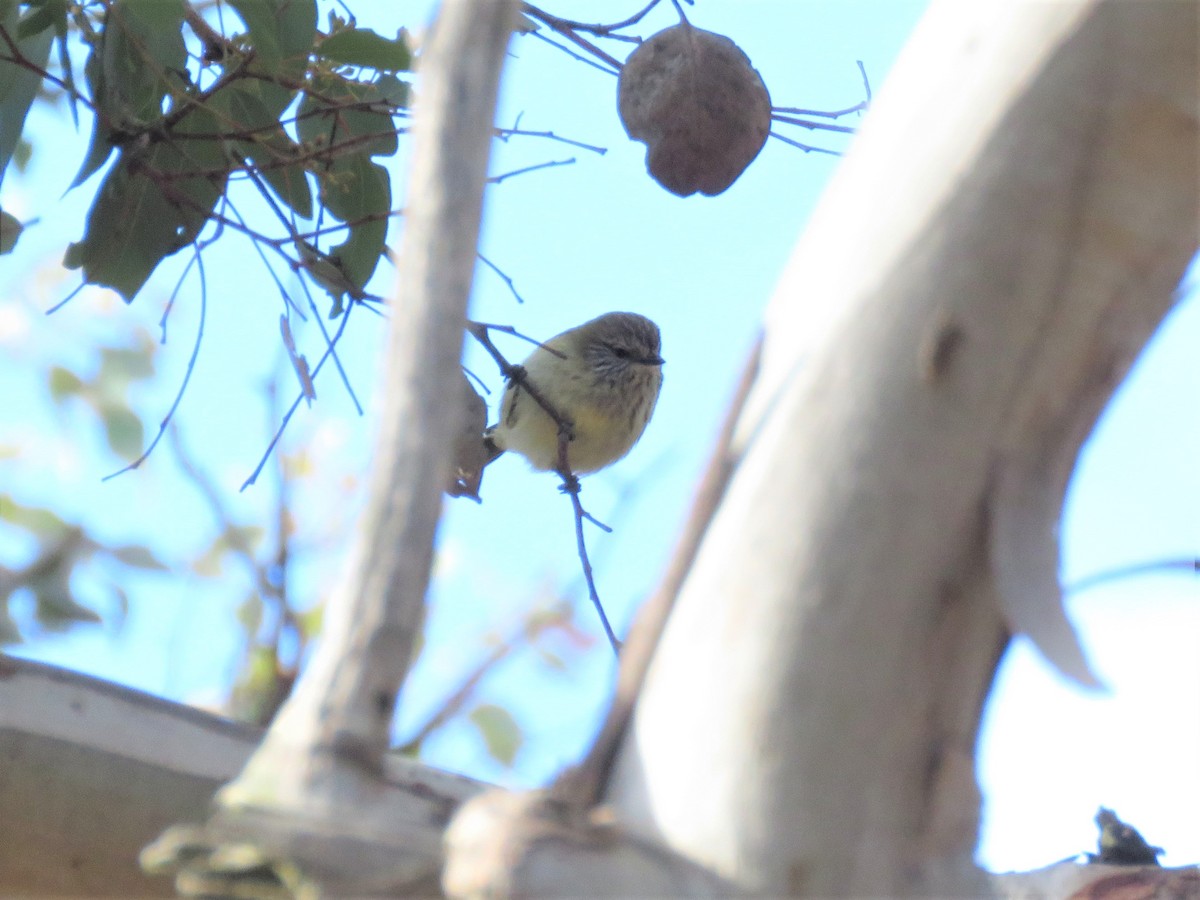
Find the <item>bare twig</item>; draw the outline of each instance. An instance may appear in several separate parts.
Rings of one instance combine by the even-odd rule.
[[[857,133],[855,128],[828,123],[816,122],[781,114],[776,110],[772,110],[771,119],[777,122],[794,125],[812,130],[822,130],[848,134]]]
[[[619,71],[611,69],[554,41],[537,31],[533,31],[532,36],[567,54],[576,60],[592,67],[600,71],[610,75],[617,75]]]
[[[301,390],[292,405],[284,415],[277,430],[272,438],[259,462],[251,474],[242,485],[239,491],[243,491],[255,483],[264,466],[270,458],[272,452],[281,438],[291,418],[305,399],[305,392]],[[321,357],[311,371],[310,379],[314,381],[327,360],[331,357],[333,351],[349,323],[350,314],[357,306],[351,305],[341,319],[337,329]]]
[[[46,310],[45,315],[51,315],[55,313],[81,292],[86,285],[86,282],[82,282],[63,299]]]
[[[416,752],[424,741],[458,714],[475,693],[482,680],[502,662],[523,645],[535,641],[544,631],[562,624],[570,615],[570,605],[560,602],[555,609],[547,614],[536,611],[503,640],[496,644],[470,671],[424,723],[395,750],[401,753],[410,754]]]
[[[864,64],[862,60],[857,60],[856,63],[861,75],[866,96],[866,101],[869,105],[873,98],[870,82]]]
[[[869,102],[863,101],[851,107],[839,110],[829,111],[805,108],[772,106],[772,114],[783,113],[805,116],[812,116],[836,119],[866,110]]]
[[[307,289],[307,284],[302,280],[301,284],[305,291],[314,318],[321,332],[327,350],[331,356],[343,384],[359,415],[363,413],[362,407],[351,384],[320,314],[311,295]],[[248,168],[248,174],[266,202],[291,236],[295,246],[300,247],[300,239],[296,237],[294,225],[282,212],[264,184],[259,174]],[[348,292],[355,299],[360,299],[354,295],[363,293],[347,283]],[[244,165],[246,160],[234,151],[235,158],[241,159]]]
[[[504,173],[500,175],[488,177],[488,182],[494,184],[498,184],[511,177],[543,169],[573,164],[577,161],[572,157],[564,160],[550,161],[544,162],[524,167]]]
[[[481,253],[477,253],[477,258],[495,273],[499,277],[503,280],[518,303],[523,305],[524,299],[516,289],[513,279],[503,271],[494,263]]]
[[[158,432],[140,456],[124,467],[104,477],[101,481],[107,481],[131,470],[137,469],[149,456],[162,438],[180,403],[192,376],[203,338],[207,306],[207,282],[201,252],[203,247],[197,243],[194,247],[194,260],[198,269],[200,278],[200,307],[198,328],[194,346],[178,391],[166,414],[160,423]]]
[[[590,24],[553,16],[540,10],[535,10],[541,16],[533,15],[549,24],[548,19],[552,19],[561,27],[577,31],[584,31],[599,37],[608,37],[619,38],[614,32],[636,24],[640,21],[663,0],[652,0],[643,9],[626,19],[619,22],[608,24]],[[535,8],[525,2],[522,9],[528,14],[534,14]]]
[[[607,148],[589,144],[576,140],[560,136],[551,131],[535,131],[519,129],[516,123],[511,128],[496,128],[496,135],[502,141],[506,142],[514,136],[538,137],[583,149],[602,155],[607,154]]]
[[[73,85],[55,76],[24,56],[15,40],[4,26],[0,24],[0,38],[8,48],[11,56],[0,56],[0,61],[10,62],[35,73],[42,79],[58,87],[74,100],[79,100],[94,111],[95,107],[87,98],[78,93]]]
[[[524,3],[523,8],[525,14],[545,24],[555,32],[579,46],[592,55],[606,63],[618,72],[623,68],[623,64],[578,34],[578,30],[569,23],[543,11],[529,3]]]
[[[807,153],[808,152],[819,153],[836,156],[842,156],[841,152],[835,150],[803,144],[771,130],[768,137],[773,137]]]

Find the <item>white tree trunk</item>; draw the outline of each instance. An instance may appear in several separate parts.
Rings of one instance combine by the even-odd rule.
[[[890,896],[926,891],[966,896],[988,890],[971,865],[980,805],[973,764],[979,716],[1010,627],[1027,631],[1051,661],[1080,682],[1092,677],[1059,604],[1055,529],[1070,468],[1100,409],[1172,302],[1172,292],[1197,244],[1197,5],[1171,2],[944,3],[929,9],[805,234],[768,312],[761,373],[738,430],[742,458],[665,629],[607,793],[619,819],[746,888],[776,894]]]

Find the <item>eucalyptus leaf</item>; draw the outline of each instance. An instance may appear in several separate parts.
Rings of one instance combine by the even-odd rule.
[[[303,149],[289,137],[278,122],[278,115],[266,106],[257,81],[233,85],[225,94],[224,100],[229,112],[231,129],[246,136],[237,142],[239,152],[254,163],[257,171],[277,195],[291,210],[304,219],[312,218],[313,200],[305,165],[300,159]]]
[[[89,146],[79,170],[68,189],[69,190],[82,184],[104,165],[114,149],[107,114],[98,114],[93,117],[93,128]],[[102,57],[102,47],[94,47],[85,64],[85,77],[93,104],[98,111],[102,110],[106,93]]]
[[[55,34],[62,35],[66,34],[68,6],[67,0],[35,0],[29,4],[31,10],[21,21],[17,33],[19,38],[23,39],[37,34],[46,29],[54,29]]]
[[[144,428],[140,419],[129,409],[123,406],[110,406],[101,409],[101,415],[105,428],[107,442],[114,453],[126,460],[136,459],[142,450],[144,442]]]
[[[384,76],[376,83],[362,83],[334,74],[325,73],[314,77],[314,88],[302,101],[297,112],[297,133],[304,144],[321,142],[334,149],[335,157],[340,146],[348,153],[391,156],[397,152],[398,139],[389,97],[396,94],[395,83],[400,83],[392,76]]]
[[[22,232],[24,227],[18,219],[0,208],[0,255],[8,254],[13,250]]]
[[[84,388],[84,383],[75,373],[61,366],[54,366],[49,370],[48,385],[52,399],[57,403],[61,403],[68,398],[81,393]]]
[[[103,114],[121,127],[137,128],[161,118],[163,101],[174,89],[182,86],[187,57],[182,31],[184,16],[184,0],[116,0],[109,9],[102,37],[102,61],[105,87],[105,95],[99,98]]]
[[[283,81],[297,82],[305,75],[316,34],[317,16],[316,0],[228,0],[248,28],[247,37],[254,59],[250,69],[268,77],[261,85],[263,101],[276,119],[294,99],[295,90],[283,85]]]
[[[522,732],[511,714],[504,708],[491,704],[480,704],[471,711],[467,718],[478,730],[483,738],[489,754],[504,766],[511,766],[523,742]]]
[[[41,85],[41,78],[38,73],[7,59],[0,59],[0,182],[20,139],[28,111]],[[54,36],[53,30],[45,29],[16,41],[19,52],[26,60],[45,70]],[[4,7],[0,23],[10,35],[18,34],[21,24],[17,18],[17,7],[11,4]]]
[[[408,71],[412,65],[412,55],[403,29],[394,39],[386,38],[369,29],[357,28],[347,28],[338,31],[325,38],[318,46],[318,52],[327,59],[340,64],[372,68],[382,71]]]
[[[71,526],[49,509],[27,506],[16,502],[9,495],[0,494],[0,520],[44,538],[60,539],[71,531]]]
[[[167,139],[140,151],[126,150],[106,176],[89,211],[84,238],[69,246],[63,262],[67,268],[83,268],[85,282],[112,287],[130,303],[162,259],[195,241],[223,190],[229,163],[219,138],[205,139]],[[206,107],[195,107],[177,123],[173,132],[178,137],[216,135],[221,130],[215,113]]]
[[[169,571],[169,567],[159,560],[155,554],[148,548],[142,545],[126,545],[114,548],[109,551],[112,557],[126,566],[152,571]]]
[[[380,165],[370,162],[364,157],[352,157],[339,172],[342,177],[335,189],[325,193],[325,197],[337,196],[336,203],[325,202],[332,212],[350,225],[348,238],[329,250],[330,255],[338,259],[342,270],[356,289],[361,291],[372,276],[386,248],[387,218],[391,204],[390,182],[386,170]]]

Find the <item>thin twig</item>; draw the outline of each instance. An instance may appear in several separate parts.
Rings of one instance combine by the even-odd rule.
[[[487,179],[488,183],[494,184],[498,184],[511,177],[543,169],[573,164],[577,161],[573,157],[565,160],[549,161],[528,166],[495,176],[491,176]]]
[[[560,624],[568,618],[571,610],[568,604],[560,603],[559,608],[550,615],[540,614],[524,621],[506,638],[494,646],[484,658],[479,661],[438,707],[436,711],[402,744],[395,748],[399,753],[414,754],[426,739],[460,712],[463,707],[469,701],[484,678],[523,644],[532,643],[545,631]]]
[[[862,60],[856,60],[857,66],[861,74],[868,105],[873,99],[871,86],[869,80],[864,64]]]
[[[619,72],[619,69],[615,71],[600,64],[554,41],[537,31],[533,31],[532,36],[541,40],[579,61],[607,74],[616,76]]]
[[[477,253],[477,258],[493,271],[497,276],[503,280],[518,303],[523,305],[524,299],[516,289],[513,279],[504,272],[495,264],[481,253]]]
[[[835,119],[863,111],[868,107],[868,102],[864,101],[842,110],[828,111],[804,108],[772,106],[772,114],[783,113],[806,116],[814,116]]]
[[[523,10],[527,15],[548,25],[551,29],[606,63],[618,72],[623,68],[623,64],[579,35],[575,28],[571,27],[556,17],[543,11],[529,3],[524,3]]]
[[[301,279],[301,284],[305,291],[312,312],[324,339],[328,351],[332,354],[335,366],[343,384],[359,415],[364,413],[354,390],[331,341],[328,331],[311,295],[307,289],[307,284]],[[258,174],[251,169],[247,169],[248,174],[268,205],[279,219],[294,241],[298,242],[293,225],[281,211]],[[246,164],[244,157],[234,151],[235,158]],[[352,290],[351,297],[357,299]],[[314,247],[314,252],[321,252]],[[299,243],[295,244],[299,249]]]
[[[658,5],[663,0],[652,0],[643,9],[626,19],[616,23],[606,24],[592,24],[556,17],[535,8],[527,3],[523,4],[524,11],[529,15],[534,10],[542,16],[544,21],[551,18],[560,26],[574,30],[585,31],[599,37],[612,37],[614,32],[636,24]]]
[[[71,300],[80,293],[86,285],[86,282],[81,282],[78,286],[69,293],[65,298],[46,310],[45,315],[52,315],[64,306]]]
[[[194,245],[194,258],[199,272],[200,282],[200,308],[197,334],[193,349],[178,391],[166,414],[160,423],[159,430],[149,445],[138,458],[126,466],[102,478],[105,482],[128,471],[136,469],[148,458],[164,435],[182,399],[193,373],[203,337],[206,318],[207,300],[207,286],[206,275],[201,254],[202,248],[198,243]]]
[[[510,128],[496,128],[496,135],[502,141],[507,142],[510,137],[517,136],[539,137],[587,150],[604,156],[607,152],[607,148],[589,144],[576,140],[560,136],[551,131],[535,131],[519,129],[515,124]]]
[[[87,106],[95,112],[95,106],[69,84],[31,61],[21,53],[19,46],[4,26],[0,24],[0,37],[13,55],[8,57],[0,56],[0,61],[12,63],[35,73],[43,80],[51,83],[58,87],[75,100],[81,100]]]
[[[281,280],[267,259],[265,254],[260,246],[260,242],[251,240],[251,244],[276,286],[285,304],[285,311],[289,310],[296,313],[303,322],[308,320],[300,307],[290,296],[284,287]],[[227,201],[227,206],[244,226],[245,221],[238,210],[232,203]],[[279,246],[275,248],[290,262],[290,258],[284,254]]]
[[[841,152],[835,150],[803,144],[774,131],[770,131],[769,136],[784,142],[805,152],[813,152],[836,156],[842,156]]]
[[[603,628],[615,655],[620,655],[621,643],[616,636],[601,602],[595,583],[594,575],[587,551],[583,528],[584,518],[596,522],[584,509],[579,498],[581,488],[578,478],[569,467],[568,449],[571,438],[570,431],[560,425],[558,440],[558,467],[557,472],[563,480],[561,490],[570,496],[574,513],[577,550],[590,599],[600,619]]]
[[[270,457],[272,452],[281,438],[288,423],[306,397],[302,390],[285,415],[256,467],[239,489],[239,493],[254,484]],[[310,377],[314,381],[346,329],[351,313],[357,307],[351,304],[348,308],[330,342],[315,366],[312,370]]]
[[[780,114],[773,109],[771,119],[777,122],[794,125],[812,130],[822,130],[848,134],[855,134],[857,129],[847,126],[835,125],[830,123],[814,122]]]

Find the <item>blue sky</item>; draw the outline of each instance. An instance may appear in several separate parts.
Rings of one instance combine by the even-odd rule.
[[[589,536],[600,592],[619,632],[658,578],[773,284],[837,160],[771,142],[735,186],[718,198],[675,198],[645,177],[642,145],[627,141],[615,114],[614,80],[527,36],[513,42],[498,120],[608,148],[605,156],[531,137],[496,144],[492,172],[574,157],[575,163],[512,178],[489,189],[481,251],[515,280],[523,305],[491,271],[479,268],[471,314],[544,338],[610,309],[633,309],[659,322],[666,362],[663,398],[645,437],[628,459],[584,482],[586,506],[617,531]],[[27,178],[6,178],[0,200],[12,212],[42,217],[0,267],[9,292],[0,309],[0,444],[21,446],[20,458],[0,461],[0,492],[52,506],[113,542],[147,542],[177,571],[130,579],[131,612],[123,627],[90,629],[25,645],[19,652],[184,701],[211,702],[223,694],[235,667],[238,640],[231,616],[248,589],[236,570],[213,583],[181,568],[201,547],[213,523],[164,446],[139,471],[101,482],[117,466],[86,409],[53,409],[41,374],[47,364],[92,367],[97,345],[144,328],[158,339],[158,320],[186,259],[170,259],[129,308],[105,292],[87,290],[50,318],[40,315],[77,284],[56,265],[67,242],[77,238],[94,183],[64,195],[87,146],[64,115],[36,109],[29,119],[37,150]],[[981,859],[995,868],[1033,868],[1094,845],[1096,806],[1112,806],[1178,863],[1200,860],[1193,811],[1200,803],[1200,660],[1200,588],[1193,577],[1160,575],[1110,584],[1071,596],[1070,608],[1110,693],[1087,696],[1065,684],[1019,641],[1006,660],[986,718],[980,768],[987,801]],[[1200,435],[1194,422],[1200,309],[1187,291],[1086,445],[1063,515],[1064,583],[1135,562],[1200,554]],[[402,700],[400,733],[421,721],[469,666],[535,602],[580,590],[570,509],[551,476],[532,474],[519,459],[502,459],[488,471],[482,505],[449,500],[440,533],[426,649]],[[244,521],[264,521],[271,509],[270,479],[237,494],[267,444],[269,414],[261,386],[279,371],[279,294],[247,244],[225,241],[206,258],[207,311],[201,355],[177,417],[185,441]],[[863,97],[856,59],[879,84],[923,9],[923,3],[702,0],[688,14],[696,25],[733,36],[761,72],[777,105],[844,109]],[[369,455],[382,319],[356,312],[340,354],[368,414],[362,419],[330,371],[317,380],[318,402],[292,420],[285,442],[311,464],[293,499],[302,534],[319,552],[302,554],[293,577],[300,602],[313,603],[337,577]],[[506,784],[535,784],[576,758],[589,741],[609,688],[613,661],[591,612],[583,608],[577,622],[595,641],[585,650],[565,641],[556,649],[577,659],[564,674],[533,653],[518,653],[483,685],[481,697],[510,708],[526,732],[526,745],[510,770],[488,759],[477,732],[465,723],[446,728],[424,748],[427,761]],[[152,433],[178,389],[198,326],[199,289],[193,274],[175,304],[155,381],[136,390],[135,405]],[[424,21],[428,3],[352,4],[361,22],[385,33]],[[545,4],[560,15],[593,20],[598,3]],[[500,385],[490,361],[471,348],[467,363],[496,389]],[[315,359],[321,338],[311,323],[296,330],[302,352]],[[10,564],[29,551],[0,532],[0,560]],[[640,3],[605,3],[604,14],[620,19]],[[382,266],[373,288],[388,294],[392,272]],[[86,583],[79,587],[100,607],[109,602]],[[643,34],[671,23],[665,8]],[[503,345],[515,360],[526,348],[514,340]]]

